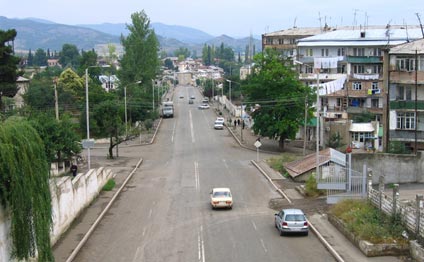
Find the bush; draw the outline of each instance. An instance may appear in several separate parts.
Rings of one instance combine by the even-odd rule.
[[[316,197],[324,194],[325,192],[325,191],[317,189],[317,182],[315,176],[315,174],[311,174],[306,181],[305,186],[305,192],[308,197]]]
[[[144,125],[147,130],[151,130],[153,126],[153,122],[152,119],[147,119],[144,121]]]
[[[105,191],[110,191],[114,188],[116,184],[114,179],[109,179],[105,185],[103,186],[102,190]]]
[[[330,208],[330,213],[337,217],[344,222],[348,230],[357,236],[374,244],[387,243],[405,243],[408,241],[402,237],[402,232],[405,230],[401,222],[400,215],[392,217],[386,215],[376,208],[370,203],[364,200],[354,200],[350,199],[339,202]]]

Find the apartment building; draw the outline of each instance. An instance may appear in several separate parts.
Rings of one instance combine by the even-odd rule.
[[[387,55],[389,60],[388,73],[388,88],[387,92],[388,98],[388,113],[386,139],[386,143],[397,141],[403,144],[404,147],[414,152],[417,150],[424,150],[424,39],[421,39],[391,48]]]
[[[319,95],[322,112],[322,125],[321,137],[325,139],[325,131],[329,129],[324,123],[343,120],[347,122],[364,113],[371,113],[374,117],[373,121],[383,122],[385,97],[383,83],[383,51],[397,45],[421,38],[421,30],[417,27],[409,29],[398,26],[389,26],[385,28],[374,27],[332,31],[298,40],[297,46],[298,50],[295,62],[298,66],[301,80],[311,86],[319,85]],[[350,143],[354,142],[364,145],[368,136],[374,136],[375,131],[353,129],[344,142]],[[381,148],[380,141],[377,148]]]

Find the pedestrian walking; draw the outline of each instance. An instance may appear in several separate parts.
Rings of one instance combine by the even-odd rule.
[[[237,120],[235,118],[234,123],[235,128],[237,125]]]
[[[73,163],[70,169],[72,173],[73,177],[76,177],[78,168],[76,164]]]
[[[240,126],[241,122],[240,124],[240,119],[237,120],[237,125]]]

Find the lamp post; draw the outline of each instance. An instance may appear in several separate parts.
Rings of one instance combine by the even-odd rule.
[[[154,100],[154,81],[152,78],[152,111],[154,112],[155,111]]]
[[[226,79],[227,82],[229,82],[229,96],[230,104],[232,102],[231,97],[231,84],[233,81]]]
[[[85,71],[85,77],[86,83],[85,83],[86,101],[86,132],[87,140],[91,139],[90,138],[89,118],[89,102],[88,83],[88,66]],[[87,150],[88,168],[89,171],[91,168],[91,162],[90,147],[88,147]]]

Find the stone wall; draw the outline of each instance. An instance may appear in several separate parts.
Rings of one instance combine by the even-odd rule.
[[[386,154],[380,153],[376,154],[364,153],[358,153],[352,154],[352,170],[361,170],[364,164],[369,168],[371,168],[374,174],[372,180],[373,184],[378,184],[378,176],[384,175],[387,184],[396,183],[400,184],[405,183],[420,183],[424,182],[424,158],[422,152],[418,152],[417,156],[411,155],[406,155]]]
[[[100,169],[93,169],[86,173],[80,173],[77,177],[73,178],[69,176],[63,177],[53,177],[50,181],[50,188],[52,200],[52,204],[53,228],[51,234],[51,242],[53,246],[58,241],[60,237],[69,227],[74,220],[95,198],[108,180],[115,176],[110,169],[98,168]],[[10,261],[10,217],[6,210],[0,204],[0,261]]]

